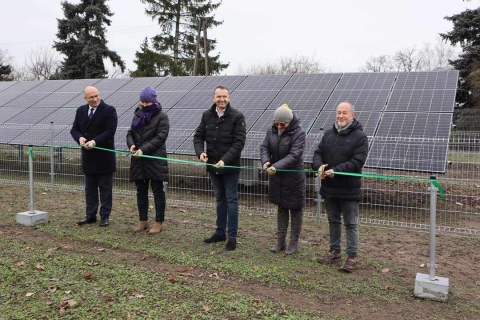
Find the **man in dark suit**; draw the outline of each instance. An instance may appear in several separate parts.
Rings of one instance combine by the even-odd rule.
[[[97,214],[99,203],[99,192],[100,194],[100,226],[104,227],[109,225],[109,217],[112,207],[113,172],[116,170],[116,164],[115,153],[98,149],[94,149],[95,146],[108,149],[114,149],[114,137],[117,126],[117,114],[115,108],[105,103],[101,98],[98,90],[94,86],[89,86],[84,91],[84,98],[88,104],[79,107],[76,112],[74,123],[70,132],[74,140],[82,147],[81,151],[82,155],[82,167],[85,177],[86,213],[86,217],[76,223],[79,225],[83,225],[97,222]]]

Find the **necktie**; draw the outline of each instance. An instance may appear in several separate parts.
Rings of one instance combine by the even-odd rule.
[[[90,108],[90,111],[88,116],[90,120],[91,120],[94,114],[94,109],[92,108]]]

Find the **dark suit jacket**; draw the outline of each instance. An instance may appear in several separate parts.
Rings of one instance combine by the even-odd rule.
[[[117,114],[115,108],[107,104],[102,100],[96,110],[91,121],[88,116],[89,104],[81,106],[77,109],[75,119],[72,128],[70,132],[74,140],[78,143],[80,138],[83,137],[87,139],[87,141],[94,140],[97,147],[111,149],[115,149],[114,138],[117,126]],[[96,149],[87,150],[82,147],[82,167],[84,174],[110,173],[116,171],[116,164],[115,153]]]

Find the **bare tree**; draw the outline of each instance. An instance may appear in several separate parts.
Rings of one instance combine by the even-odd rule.
[[[393,58],[394,65],[396,70],[401,71],[421,71],[423,64],[423,58],[419,51],[418,51],[415,46],[398,50],[394,55]]]
[[[422,69],[430,71],[440,67],[446,67],[450,66],[449,60],[453,60],[457,55],[455,51],[454,47],[448,44],[439,37],[434,45],[427,43],[425,44],[420,52],[422,59],[423,65]]]
[[[394,70],[392,58],[388,55],[381,55],[375,57],[373,56],[369,58],[370,59],[365,62],[365,65],[360,68],[360,71],[365,72],[389,72]]]
[[[108,78],[116,79],[125,78],[130,78],[130,73],[132,72],[128,70],[122,71],[121,67],[117,66],[111,68],[107,68],[108,74]]]
[[[269,63],[252,65],[246,68],[242,66],[238,67],[236,73],[240,75],[258,75],[281,74],[297,74],[320,73],[325,71],[320,61],[314,55],[310,56],[306,55],[293,55],[295,56],[281,57],[279,63]]]
[[[33,80],[42,80],[49,79],[56,75],[59,69],[61,63],[58,55],[55,50],[51,49],[49,46],[45,45],[32,50],[28,53],[25,59],[25,64],[27,71],[30,75]]]

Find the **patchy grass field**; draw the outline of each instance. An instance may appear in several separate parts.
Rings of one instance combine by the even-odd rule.
[[[240,215],[238,250],[230,252],[223,251],[225,243],[206,245],[201,241],[213,232],[215,217],[211,209],[168,206],[164,231],[160,235],[136,234],[131,233],[137,222],[135,198],[116,195],[109,228],[100,228],[97,224],[80,227],[74,223],[85,214],[83,193],[58,190],[53,193],[42,189],[35,189],[36,209],[48,212],[50,223],[32,228],[16,225],[15,214],[28,209],[28,188],[2,185],[0,207],[0,303],[0,319],[480,319],[479,239],[439,235],[437,239],[437,275],[450,278],[450,298],[444,303],[415,298],[413,292],[416,272],[429,273],[419,265],[428,263],[428,234],[402,230],[385,229],[362,225],[360,231],[360,266],[354,274],[339,273],[336,266],[322,266],[314,260],[324,254],[328,246],[327,226],[325,222],[319,227],[310,219],[305,219],[301,242],[300,253],[292,257],[270,253],[269,249],[275,242],[275,218],[268,216]]]

